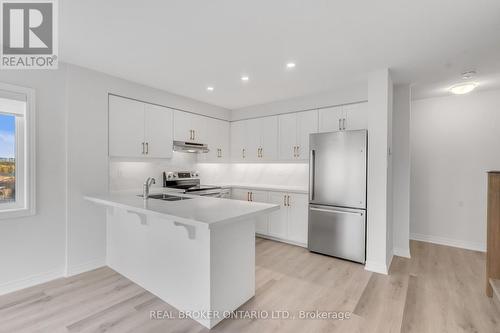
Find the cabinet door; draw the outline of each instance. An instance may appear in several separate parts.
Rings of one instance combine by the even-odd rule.
[[[297,113],[297,159],[305,160],[309,159],[309,135],[318,132],[318,110],[302,112]]]
[[[164,107],[149,104],[145,104],[145,126],[146,156],[154,158],[171,158],[173,149],[172,145],[173,139],[173,113],[171,109]]]
[[[120,157],[143,157],[143,145],[145,144],[144,131],[144,103],[129,99],[115,96],[109,96],[109,155]]]
[[[278,159],[278,116],[267,117],[261,118],[260,124],[261,148],[261,155],[260,160],[270,161],[274,161]]]
[[[189,142],[193,142],[193,133],[195,126],[195,118],[193,114],[186,112],[175,110],[174,115],[174,140]]]
[[[263,216],[257,217],[256,223],[255,232],[262,235],[267,235],[268,233],[268,217],[269,216],[265,215]],[[260,191],[250,190],[250,195],[251,201],[256,202],[267,203],[268,201],[268,192],[262,191]]]
[[[250,190],[245,189],[234,188],[231,192],[231,199],[238,200],[248,201],[249,199],[249,194]]]
[[[246,136],[247,132],[246,127],[246,122],[242,121],[237,121],[235,122],[231,122],[230,127],[230,138],[231,156],[231,160],[238,162],[245,161],[248,154],[246,144]]]
[[[305,194],[297,194],[289,193],[289,203],[288,210],[289,208],[288,221],[288,239],[294,242],[302,244],[307,245],[308,229],[308,196]]]
[[[288,210],[286,206],[286,193],[276,192],[269,192],[269,203],[280,205],[280,210],[272,212],[268,216],[269,224],[268,228],[269,232],[268,235],[283,239],[287,239],[287,216]]]
[[[259,150],[262,146],[261,134],[262,130],[262,122],[263,124],[262,118],[256,118],[258,119],[243,120],[246,124],[247,135],[245,136],[246,144],[247,152],[246,150],[247,155],[245,159],[248,161],[257,161],[262,159],[259,156]]]
[[[342,126],[341,122],[344,117],[343,111],[341,106],[336,107],[332,107],[319,110],[319,132],[326,132],[339,131]]]
[[[368,103],[364,102],[366,103],[362,103],[347,105],[343,106],[344,115],[346,120],[345,119],[345,124],[346,130],[353,130],[368,129]]]
[[[295,113],[279,115],[279,160],[290,160],[295,159],[295,147],[297,144],[296,138],[297,124],[297,117]]]
[[[215,120],[214,126],[213,128],[215,132],[215,144],[216,152],[215,150],[216,161],[223,162],[228,161],[230,156],[229,147],[229,122],[221,120]],[[217,153],[217,149],[220,151]]]

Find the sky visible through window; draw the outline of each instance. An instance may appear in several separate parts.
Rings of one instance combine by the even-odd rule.
[[[0,114],[0,203],[5,202],[12,202],[15,198],[15,121],[15,116],[11,115]]]

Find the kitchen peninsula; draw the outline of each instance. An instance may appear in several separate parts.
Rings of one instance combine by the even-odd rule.
[[[120,192],[85,197],[89,201],[105,206],[107,210],[107,265],[205,326],[211,328],[223,319],[225,314],[238,308],[255,294],[255,221],[257,217],[279,209],[278,205],[179,194],[171,195],[173,201],[150,198],[146,200],[134,193]]]

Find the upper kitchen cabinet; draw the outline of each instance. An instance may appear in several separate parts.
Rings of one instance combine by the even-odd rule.
[[[109,155],[116,157],[129,157],[172,158],[172,109],[145,103],[126,98],[110,95],[109,98]]]
[[[259,118],[248,120],[247,126],[248,136],[247,136],[249,151],[249,159],[255,161],[272,161],[277,160],[278,154],[278,137],[277,133],[278,125],[278,117],[276,116]]]
[[[198,155],[198,162],[224,162],[228,161],[230,156],[229,147],[229,122],[207,117],[203,117],[205,122],[205,127],[203,141],[202,143],[208,144],[209,151],[210,152]]]
[[[349,130],[353,130],[368,129],[368,102],[363,103],[359,103],[347,105],[343,106],[345,121],[344,129]]]
[[[205,143],[204,140],[206,140],[205,136],[205,121],[207,117],[200,116],[192,113],[181,111],[176,110],[174,113],[174,140],[188,142],[198,142]]]
[[[279,160],[308,160],[309,140],[309,135],[318,131],[318,112],[315,110],[311,111],[308,111],[279,115]]]
[[[350,130],[367,129],[368,124],[367,121],[368,103],[364,102],[365,103],[359,103],[341,106],[319,109],[319,132],[329,132],[343,130]]]
[[[247,121],[236,121],[230,123],[230,142],[231,156],[231,160],[237,162],[242,162],[246,161],[248,155],[248,151],[247,142],[248,144],[247,135]]]
[[[231,123],[231,152],[232,160],[242,162],[272,161],[277,159],[278,143],[277,131],[278,123],[277,116],[266,117],[247,120],[236,121]]]

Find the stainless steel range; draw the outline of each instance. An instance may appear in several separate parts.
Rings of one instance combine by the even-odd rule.
[[[228,197],[228,190],[223,188],[219,186],[209,185],[201,185],[198,172],[192,171],[178,171],[176,172],[163,172],[163,187],[177,190],[178,192],[195,195],[215,197],[221,197],[223,198]]]

